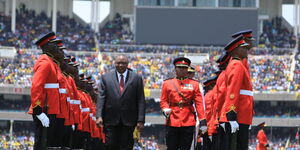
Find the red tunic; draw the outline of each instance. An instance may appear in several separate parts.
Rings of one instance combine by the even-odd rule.
[[[71,95],[70,93],[70,102],[69,102],[71,106],[71,110],[72,110],[70,113],[72,117],[73,115],[73,122],[70,123],[75,124],[73,123],[78,124],[80,124],[81,120],[81,113],[80,106],[81,102],[78,95],[78,91],[74,80],[70,75],[68,78],[68,80],[71,87],[70,90]]]
[[[59,68],[50,57],[45,54],[42,54],[36,62],[34,66],[34,75],[32,80],[31,95],[31,105],[29,109],[28,113],[31,114],[33,113],[33,109],[37,106],[44,108],[45,99],[47,98],[48,112],[48,114],[60,114],[60,108],[59,93],[58,72]]]
[[[205,109],[206,119],[208,126],[208,134],[211,135],[212,135],[212,134],[217,132],[217,125],[215,121],[216,120],[215,115],[216,112],[214,108],[216,92],[216,87],[215,87],[207,93],[205,95]]]
[[[215,113],[216,117],[216,118],[223,122],[228,122],[226,118],[226,117],[223,116],[221,119],[221,112],[223,105],[225,101],[226,95],[226,72],[224,71],[222,71],[218,78],[215,86],[216,88],[216,102],[214,108],[215,106],[216,114]]]
[[[258,143],[256,149],[259,150],[266,150],[268,149],[264,146],[267,144],[267,139],[266,135],[262,129],[260,130],[259,131],[257,135],[257,137]]]
[[[219,120],[223,122],[222,117],[226,116],[228,120],[232,121],[236,120],[237,122],[243,124],[250,125],[252,124],[253,114],[254,114],[253,107],[253,98],[252,85],[251,85],[249,73],[247,69],[243,64],[242,60],[232,59],[229,63],[226,69],[227,83],[227,90],[226,95],[225,102],[222,109],[221,120]]]
[[[63,119],[68,120],[69,118],[69,108],[68,104],[69,105],[67,101],[68,93],[69,92],[68,89],[67,77],[62,73],[60,72],[62,71],[58,71],[58,80],[59,84],[60,88],[59,86],[60,100],[60,111],[61,113],[56,115],[58,119],[59,118],[65,118]]]
[[[67,86],[68,84],[67,88],[68,92],[67,97],[68,110],[69,116],[68,120],[65,120],[65,125],[73,125],[75,124],[74,119],[74,109],[71,103],[71,99],[74,97],[74,93],[71,80],[69,79],[73,79],[69,76],[70,75],[66,76],[67,82]],[[79,108],[79,105],[78,106]]]
[[[169,126],[178,127],[191,126],[195,126],[196,121],[195,118],[195,111],[193,105],[190,103],[194,103],[198,116],[200,122],[201,124],[201,121],[205,123],[205,115],[202,102],[202,97],[199,88],[199,84],[197,81],[190,79],[187,78],[183,80],[178,80],[180,79],[172,78],[174,79],[165,80],[162,87],[162,91],[160,105],[161,109],[167,108],[171,108],[172,110],[171,114],[169,118],[171,120],[167,121],[167,125]],[[185,101],[178,93],[174,85],[176,86],[186,99]],[[179,103],[185,103],[185,106],[181,107],[178,106]]]

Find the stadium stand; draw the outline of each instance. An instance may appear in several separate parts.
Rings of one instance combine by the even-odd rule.
[[[98,41],[99,43],[108,44],[130,44],[134,43],[133,36],[129,26],[129,19],[125,18],[124,18],[118,13],[117,12],[113,20],[109,21],[105,24],[103,28],[100,29],[100,33],[97,33]]]
[[[51,31],[51,18],[47,17],[45,12],[38,14],[33,10],[29,10],[24,6],[17,10],[16,16],[17,24],[15,33],[11,32],[10,25],[10,17],[3,14],[1,14],[0,18],[1,22],[0,41],[0,45],[7,46],[13,46],[17,48],[36,48],[33,42],[39,35]],[[67,48],[73,50],[86,51],[90,51],[95,50],[95,44],[94,33],[88,25],[84,26],[79,23],[73,19],[66,16],[61,16],[58,12],[57,20],[58,28],[57,32],[64,41]]]
[[[293,82],[291,85],[291,89],[294,91],[299,91],[300,87],[300,53],[299,53],[295,55],[295,68]]]
[[[253,87],[256,91],[265,92],[286,91],[291,90],[296,92],[299,88],[298,84],[290,84],[291,72],[292,65],[296,65],[296,68],[294,76],[294,82],[298,83],[299,75],[297,72],[299,69],[299,60],[296,60],[296,64],[292,64],[293,60],[292,55],[274,55],[272,56],[256,55],[249,56],[250,70],[252,79]],[[156,53],[157,54],[149,53],[126,53],[129,57],[130,61],[129,67],[144,77],[145,87],[151,89],[158,89],[161,87],[163,80],[173,76],[172,67],[172,59],[181,54],[175,54],[171,55]],[[0,58],[1,65],[0,80],[2,84],[11,84],[29,86],[31,85],[32,70],[34,62],[38,57],[40,51],[19,50],[18,54],[13,59],[5,58]],[[118,53],[110,52],[112,53],[87,53],[75,54],[80,64],[80,72],[90,74],[96,79],[104,73],[113,68],[113,60]],[[198,73],[195,78],[201,82],[211,76],[217,69],[215,62],[218,55],[218,51],[212,51],[209,58],[201,64],[195,64]],[[136,47],[134,48],[138,49],[141,47]]]
[[[281,48],[295,48],[296,44],[296,36],[286,28],[282,25],[282,18],[278,17],[276,17],[270,20],[267,20],[264,22],[263,31],[260,36],[259,39],[259,47],[276,48],[274,47]]]
[[[65,45],[68,49],[70,54],[75,55],[80,65],[80,72],[93,75],[98,84],[98,78],[113,67],[113,61],[116,55],[120,53],[127,53],[131,62],[129,65],[132,69],[143,76],[146,89],[155,89],[159,90],[164,79],[174,76],[174,72],[170,71],[173,67],[172,62],[174,57],[183,55],[186,53],[201,53],[208,54],[207,59],[200,64],[195,64],[197,72],[195,79],[202,81],[210,77],[217,69],[215,62],[222,48],[218,47],[203,47],[167,45],[137,45],[140,43],[135,43],[128,19],[117,13],[112,21],[108,21],[100,30],[98,34],[94,33],[88,25],[82,25],[73,18],[67,17],[58,13],[57,20],[57,33],[63,40]],[[263,30],[258,39],[259,43],[258,47],[251,50],[249,60],[253,86],[256,92],[273,93],[299,93],[300,87],[300,55],[294,55],[293,49],[296,45],[296,37],[293,33],[283,26],[282,22],[282,18],[276,17],[263,23]],[[17,10],[17,24],[15,33],[10,32],[11,21],[9,16],[4,15],[4,13],[0,13],[0,46],[12,46],[17,48],[17,55],[13,58],[8,58],[0,57],[0,85],[8,85],[26,87],[31,87],[32,69],[35,61],[40,53],[32,42],[41,34],[51,30],[51,19],[43,12],[38,14],[33,10],[29,10],[24,6]],[[290,101],[286,102],[269,100],[271,101],[255,101],[255,117],[260,118],[264,117],[271,118],[300,118],[299,102]],[[8,125],[4,128],[2,122],[0,128],[0,146],[5,150],[11,147],[16,150],[21,149],[31,149],[33,142],[32,130],[22,124],[25,122],[15,122],[14,129],[14,134],[12,138],[9,135],[9,130]],[[295,128],[285,128],[274,127],[266,129],[267,136],[272,140],[270,143],[274,149],[294,148],[296,143],[294,138]],[[147,149],[156,150],[158,143],[164,143],[164,126],[156,126],[150,125],[143,133],[140,143]],[[4,94],[0,93],[0,111],[26,111],[30,103],[30,99],[28,95],[22,97],[22,101],[17,101],[5,99]],[[157,99],[147,98],[146,104],[146,108],[147,115],[161,115],[159,104]],[[251,148],[255,150],[256,142],[255,137],[257,132],[254,130],[251,136]],[[135,144],[135,149],[140,150],[141,146]],[[287,141],[291,141],[289,147],[285,147]],[[95,53],[98,44],[100,53]]]

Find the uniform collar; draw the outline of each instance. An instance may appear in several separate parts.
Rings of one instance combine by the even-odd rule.
[[[175,78],[181,81],[187,79],[189,77],[183,77],[179,78],[177,77]]]

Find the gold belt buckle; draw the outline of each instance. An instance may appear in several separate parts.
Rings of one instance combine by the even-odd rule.
[[[182,100],[178,103],[178,106],[181,110],[183,107],[183,101]]]

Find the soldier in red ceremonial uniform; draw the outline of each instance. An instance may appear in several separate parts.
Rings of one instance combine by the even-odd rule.
[[[269,146],[266,134],[265,135],[263,128],[264,130],[265,124],[265,122],[262,123],[256,126],[260,129],[259,130],[257,136],[258,143],[256,149],[257,150],[267,150],[267,146],[268,148]]]
[[[215,101],[215,93],[216,91],[214,87],[215,87],[216,81],[218,77],[216,76],[214,76],[203,82],[205,93],[205,98],[204,96],[205,102],[205,109],[206,119],[208,127],[208,132],[203,135],[203,149],[206,150],[211,150],[213,147],[213,133],[215,133],[214,115],[213,116],[214,111],[213,108]]]
[[[217,131],[217,140],[216,149],[220,150],[224,149],[224,144],[226,139],[224,139],[225,135],[225,123],[228,122],[225,116],[221,118],[221,110],[224,103],[225,101],[227,84],[226,86],[226,72],[224,71],[226,68],[230,59],[230,55],[226,52],[227,53],[224,53],[217,59],[218,67],[221,72],[217,80],[215,88],[216,88],[216,101],[214,105],[214,109],[216,112],[214,113],[215,117],[215,124],[218,125],[219,125]]]
[[[56,139],[60,146],[64,149],[69,149],[70,145],[69,146],[70,140],[71,127],[73,120],[72,115],[70,115],[70,105],[68,100],[70,99],[70,85],[68,81],[68,76],[67,72],[70,67],[69,67],[68,63],[70,58],[67,56],[65,56],[64,59],[60,59],[59,62],[60,71],[58,71],[58,79],[60,86],[59,90],[60,96],[60,107],[61,113],[57,115],[58,121],[57,127],[57,131],[59,135]],[[56,43],[58,47],[62,50],[66,49],[63,45],[62,40],[57,38],[50,41],[51,42]]]
[[[56,38],[54,33],[50,32],[39,39],[36,44],[42,49],[43,53],[36,62],[34,66],[34,75],[32,80],[31,95],[31,105],[28,112],[30,114],[32,114],[35,125],[35,140],[34,149],[37,150],[46,149],[47,146],[49,150],[50,149],[60,149],[58,148],[54,148],[59,146],[55,139],[57,137],[56,126],[57,120],[56,115],[61,113],[60,108],[60,100],[59,87],[58,76],[59,68],[57,59],[63,58],[64,54],[55,43],[49,42],[51,40]]]
[[[227,85],[226,96],[221,113],[221,120],[224,115],[229,123],[225,123],[226,133],[226,138],[232,139],[229,145],[229,149],[248,150],[248,140],[249,134],[248,130],[250,125],[252,124],[253,114],[253,96],[252,87],[248,70],[243,63],[243,59],[247,58],[247,52],[249,44],[246,43],[242,35],[240,35],[229,43],[224,49],[230,54],[232,58],[229,63],[226,69],[226,83]],[[237,132],[237,134],[233,133]]]
[[[249,44],[247,47],[249,48],[249,50],[253,48],[253,41],[256,39],[252,37],[254,36],[253,35],[252,32],[254,32],[250,29],[246,30],[240,31],[239,32],[232,34],[232,38],[235,38],[241,35],[244,37],[245,42]],[[246,58],[242,60],[244,61],[243,62],[246,68],[249,70],[249,66],[247,58]]]
[[[87,90],[92,99],[91,106],[90,120],[91,136],[91,143],[90,147],[93,149],[97,149],[98,150],[103,149],[103,145],[101,140],[100,139],[102,138],[100,134],[101,126],[99,129],[98,126],[96,124],[96,105],[98,93],[95,91],[94,86],[95,83],[91,76],[90,76],[86,78],[88,81]]]
[[[88,84],[88,80],[86,79],[84,74],[80,74],[79,76],[81,84],[80,83],[79,98],[81,101],[81,109],[82,119],[81,123],[78,128],[82,132],[82,136],[83,148],[87,150],[90,144],[91,134],[90,122],[91,102],[92,101],[90,96],[88,95],[87,88]]]
[[[188,76],[187,74],[188,78],[193,79],[194,79],[195,73],[196,71],[194,66],[189,66],[188,71]]]
[[[200,122],[200,129],[204,134],[207,129],[205,115],[203,107],[202,98],[201,93],[199,89],[199,83],[192,79],[187,78],[187,71],[189,66],[191,62],[188,58],[180,57],[174,60],[173,63],[175,67],[176,74],[176,78],[169,79],[164,81],[162,88],[162,92],[160,105],[164,115],[166,116],[166,121],[167,131],[166,139],[168,150],[176,150],[180,149],[185,150],[190,149],[192,143],[193,137],[196,121],[196,111]],[[193,103],[195,103],[196,110],[194,110]]]

